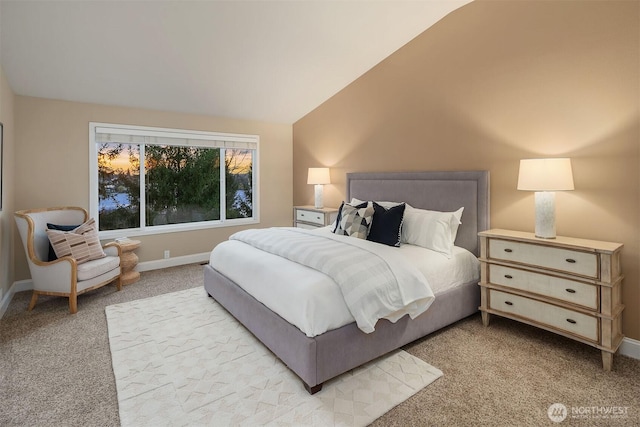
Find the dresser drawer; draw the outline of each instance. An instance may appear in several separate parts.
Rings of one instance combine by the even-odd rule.
[[[325,215],[322,213],[315,212],[307,210],[300,209],[296,209],[296,221],[301,221],[321,225],[325,225]]]
[[[598,310],[598,290],[596,286],[588,284],[537,273],[526,271],[499,265],[489,264],[489,277],[488,279],[490,283],[537,294],[544,297],[550,297],[581,306],[594,310]]]
[[[549,326],[562,331],[570,333],[594,342],[598,342],[599,338],[598,333],[598,318],[560,307],[524,297],[490,289],[489,292],[489,308],[498,311],[516,316],[526,320],[530,320],[540,324]]]
[[[599,279],[598,257],[595,253],[572,250],[497,239],[489,239],[489,258],[494,259],[510,261],[580,275],[586,277]]]

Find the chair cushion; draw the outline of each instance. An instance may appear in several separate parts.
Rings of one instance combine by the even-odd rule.
[[[120,257],[106,256],[105,257],[79,264],[77,268],[77,280],[79,281],[88,280],[110,271],[120,266]]]

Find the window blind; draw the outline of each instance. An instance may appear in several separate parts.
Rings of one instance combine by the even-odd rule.
[[[135,128],[137,129],[96,126],[95,131],[95,143],[102,143],[131,144],[143,144],[160,145],[220,148],[233,149],[247,149],[254,150],[258,148],[258,137],[253,135],[226,134],[209,132],[177,131],[166,131],[153,129],[151,128],[147,129]]]

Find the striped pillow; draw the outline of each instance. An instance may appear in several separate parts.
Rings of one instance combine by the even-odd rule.
[[[105,257],[106,255],[101,246],[98,236],[98,231],[93,218],[70,231],[64,231],[48,229],[46,231],[52,246],[57,257],[71,256],[80,264],[92,260]]]

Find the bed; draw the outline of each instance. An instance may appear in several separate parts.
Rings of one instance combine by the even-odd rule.
[[[435,298],[428,309],[414,319],[404,316],[394,323],[383,318],[376,323],[374,332],[365,333],[353,322],[311,337],[274,312],[225,275],[214,268],[210,263],[204,267],[204,286],[208,294],[218,302],[250,331],[293,371],[300,377],[306,389],[312,394],[320,391],[324,382],[339,375],[477,312],[480,300],[477,279],[435,293]],[[402,201],[416,208],[448,212],[464,207],[464,214],[456,236],[455,245],[469,251],[477,257],[479,253],[478,232],[489,228],[489,171],[434,171],[429,172],[375,173],[347,173],[347,200]],[[268,283],[269,277],[262,277]]]

